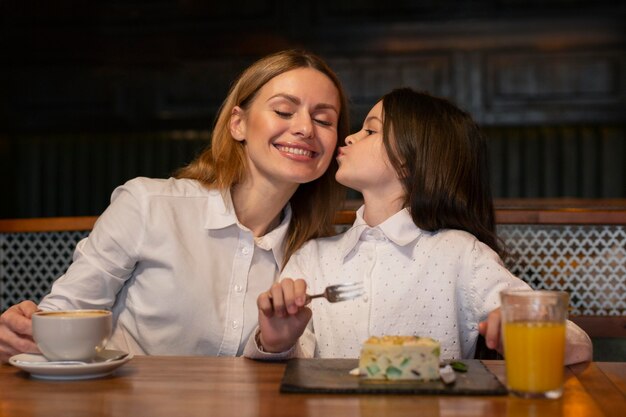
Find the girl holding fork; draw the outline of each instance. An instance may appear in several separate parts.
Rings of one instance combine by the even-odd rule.
[[[353,226],[342,235],[310,241],[291,258],[280,276],[284,278],[258,297],[259,329],[249,341],[244,354],[249,357],[271,359],[294,357],[358,357],[362,343],[368,337],[388,334],[426,336],[439,340],[443,359],[473,358],[479,333],[485,335],[487,347],[501,349],[500,334],[499,292],[505,289],[527,289],[528,285],[510,273],[501,262],[502,250],[495,232],[494,212],[487,171],[486,142],[470,116],[448,101],[404,88],[387,93],[369,112],[360,131],[346,138],[346,146],[339,148],[337,181],[360,192],[364,199]],[[352,300],[334,303],[319,299],[307,304],[306,292],[321,293],[327,285],[362,282],[364,295]],[[592,359],[590,338],[574,324],[568,321],[566,364]]]

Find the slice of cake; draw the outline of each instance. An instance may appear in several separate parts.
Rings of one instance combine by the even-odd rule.
[[[367,378],[374,379],[413,380],[435,380],[440,378],[439,371],[440,343],[432,338],[413,336],[385,336],[381,337],[370,337],[363,345],[359,362],[359,372]]]

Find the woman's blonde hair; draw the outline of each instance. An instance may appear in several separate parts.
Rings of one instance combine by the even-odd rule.
[[[233,139],[229,128],[232,108],[240,106],[244,111],[248,109],[262,87],[274,77],[289,71],[301,68],[311,68],[319,71],[328,77],[337,89],[341,105],[337,129],[337,139],[336,151],[340,141],[349,134],[349,125],[346,96],[338,77],[321,58],[309,52],[294,50],[288,50],[272,54],[258,60],[245,70],[233,84],[217,115],[210,145],[188,165],[180,169],[176,174],[176,178],[188,178],[198,180],[209,188],[226,190],[243,181],[248,173],[244,143]],[[300,185],[290,200],[292,211],[292,218],[283,247],[285,255],[283,266],[292,254],[309,239],[334,234],[333,222],[335,212],[342,202],[345,194],[343,187],[336,183],[335,176],[338,166],[336,160],[332,158],[329,168],[321,177],[311,182]]]

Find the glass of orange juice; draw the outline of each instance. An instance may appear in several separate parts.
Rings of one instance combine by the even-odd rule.
[[[507,387],[512,394],[528,398],[558,398],[562,395],[564,375],[565,328],[569,298],[567,292],[555,291],[511,290],[501,292],[502,330],[506,371]]]

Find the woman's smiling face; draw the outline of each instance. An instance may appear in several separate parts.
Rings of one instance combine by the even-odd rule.
[[[321,72],[310,68],[299,68],[281,74],[273,78],[260,89],[247,110],[237,107],[233,109],[231,119],[231,133],[235,140],[245,141],[251,182],[266,181],[277,187],[281,184],[295,188],[300,184],[317,179],[325,172],[334,156],[337,143],[337,125],[341,109],[339,92],[331,80]]]

